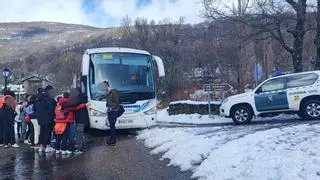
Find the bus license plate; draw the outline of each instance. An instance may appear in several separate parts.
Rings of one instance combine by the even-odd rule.
[[[119,120],[119,124],[122,124],[133,123],[133,120]]]

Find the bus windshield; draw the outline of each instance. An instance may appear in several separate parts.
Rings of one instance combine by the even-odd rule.
[[[120,94],[120,100],[123,102],[134,102],[138,100],[144,100],[154,98],[155,96],[154,86],[152,74],[151,60],[150,56],[141,54],[123,53],[101,53],[97,54],[90,54],[91,63],[90,61],[89,84],[91,96],[91,99],[100,101],[104,99],[106,95],[106,91],[101,87],[101,82],[108,81],[113,88],[118,90]]]

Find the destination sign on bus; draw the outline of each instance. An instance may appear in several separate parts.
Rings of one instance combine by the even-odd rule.
[[[113,59],[113,55],[111,54],[103,54],[102,58],[105,59]]]

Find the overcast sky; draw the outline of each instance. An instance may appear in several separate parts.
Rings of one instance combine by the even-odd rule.
[[[186,23],[197,23],[203,21],[200,15],[202,7],[199,0],[0,0],[0,5],[1,9],[0,14],[0,22],[40,21],[48,21],[69,23],[82,24],[103,27],[119,26],[123,17],[127,15],[133,19],[137,17],[145,17],[149,19],[160,20],[166,18],[177,19],[182,16],[185,17]]]

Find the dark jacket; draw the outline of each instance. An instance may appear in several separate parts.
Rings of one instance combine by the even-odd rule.
[[[118,91],[114,89],[111,89],[107,95],[107,104],[106,104],[108,108],[108,110],[115,111],[119,110],[120,106],[120,103]]]
[[[80,104],[77,106],[75,107],[65,108],[62,106],[70,101],[69,98],[60,98],[57,104],[56,111],[56,113],[60,114],[63,113],[64,115],[59,117],[62,119],[59,119],[56,115],[56,121],[54,122],[66,123],[70,123],[70,124],[74,123],[75,119],[75,112],[79,111],[80,110],[85,108],[86,106],[86,104]],[[60,108],[62,109],[59,109]]]
[[[3,123],[6,125],[10,125],[14,124],[14,121],[17,114],[13,109],[4,103],[2,109],[1,107],[2,114],[1,112],[2,116],[1,116],[3,119]]]
[[[64,103],[62,106],[62,108],[74,108],[82,104],[86,104],[88,101],[87,95],[83,93],[80,93],[79,95],[75,97],[71,97],[68,103]],[[87,108],[82,108],[76,111],[75,112],[75,119],[76,123],[87,124],[89,124],[89,114]]]
[[[52,97],[51,99],[48,95],[41,93],[39,93],[37,97],[37,100],[35,104],[34,111],[35,109],[35,114],[38,120],[39,125],[44,125],[53,123],[54,121],[55,110],[56,102]]]

